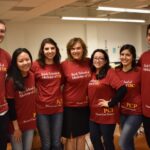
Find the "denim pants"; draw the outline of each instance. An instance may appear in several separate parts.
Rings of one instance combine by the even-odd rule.
[[[32,144],[33,140],[34,130],[32,129],[30,130],[29,130],[22,132],[22,141],[18,142],[15,140],[13,135],[11,135],[11,138],[12,150],[31,150],[32,148]]]
[[[94,148],[94,150],[115,150],[114,141],[114,132],[116,124],[99,124],[92,121],[90,121],[90,138]]]
[[[63,149],[61,147],[61,140],[60,142],[62,130],[62,125],[63,113],[57,113],[55,114],[49,115],[41,114],[37,114],[37,125],[41,141],[42,149],[43,150],[59,150]]]
[[[134,137],[142,122],[142,116],[140,115],[121,115],[120,121],[121,123],[121,135],[119,140],[119,144],[121,148],[121,150],[135,150],[134,141]]]
[[[147,117],[143,116],[143,123],[145,135],[147,143],[150,149],[150,117]]]
[[[8,117],[8,113],[7,113],[4,115],[0,116],[0,150],[6,150],[8,137],[8,121],[9,123]]]

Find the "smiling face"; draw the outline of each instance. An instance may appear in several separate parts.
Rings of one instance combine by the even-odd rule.
[[[133,57],[131,53],[128,49],[123,50],[120,54],[120,60],[123,66],[124,68],[124,66],[127,67],[131,67],[132,65]]]
[[[54,58],[56,54],[56,47],[53,45],[49,43],[46,43],[43,50],[46,61],[50,61],[53,62],[54,60]]]
[[[0,44],[2,42],[5,36],[6,29],[4,24],[0,23]]]
[[[26,76],[31,67],[31,60],[28,54],[24,52],[23,52],[19,54],[17,58],[17,66],[18,68],[21,72],[23,76]]]
[[[77,42],[77,44],[76,42],[72,48],[71,47],[70,53],[73,59],[77,60],[81,60],[83,55],[83,49],[81,43]]]
[[[93,57],[93,66],[97,69],[95,70],[100,70],[106,63],[106,61],[103,53],[99,52],[96,52]]]

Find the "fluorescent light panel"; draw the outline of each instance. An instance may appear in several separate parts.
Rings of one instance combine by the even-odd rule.
[[[125,22],[138,23],[145,23],[145,20],[139,20],[135,19],[137,20],[133,19],[122,19],[114,18],[110,18],[109,21],[116,22]]]
[[[144,9],[132,9],[124,8],[110,7],[106,7],[100,6],[96,9],[98,10],[109,11],[122,12],[135,13],[144,13],[149,14],[150,12],[150,10]]]
[[[81,17],[64,17],[60,18],[63,20],[67,20],[82,21],[103,21],[118,22],[125,22],[140,23],[145,23],[145,20],[141,20],[129,19],[125,19],[111,18],[95,18]]]
[[[108,21],[108,19],[106,18],[94,18],[80,17],[62,17],[62,20],[71,20],[84,21]]]

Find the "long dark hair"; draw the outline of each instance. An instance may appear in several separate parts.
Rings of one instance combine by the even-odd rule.
[[[47,44],[48,43],[53,45],[54,47],[55,45],[56,50],[56,54],[54,58],[54,62],[55,64],[59,64],[60,62],[61,56],[59,50],[59,49],[56,42],[51,38],[47,38],[43,40],[40,47],[37,61],[38,61],[41,66],[41,67],[45,67],[46,63],[45,65],[45,59],[44,50],[43,52],[45,44]]]
[[[91,70],[92,72],[96,72],[96,69],[93,64],[93,61],[95,53],[98,52],[102,53],[104,56],[104,60],[105,58],[106,63],[101,69],[97,75],[96,74],[97,79],[101,79],[105,77],[107,73],[107,71],[111,68],[109,64],[109,57],[105,50],[101,49],[98,49],[94,50],[94,51],[91,56],[90,63]]]
[[[15,50],[12,56],[11,64],[9,69],[8,70],[8,77],[13,79],[14,83],[14,85],[15,89],[21,91],[25,90],[24,83],[24,78],[21,73],[21,72],[18,67],[17,62],[17,58],[22,52],[23,54],[23,52],[28,54],[31,60],[32,63],[32,57],[30,51],[25,48],[19,48]]]
[[[122,46],[120,50],[120,56],[122,52],[122,51],[127,50],[131,53],[133,60],[132,58],[132,62],[131,66],[132,66],[131,70],[135,68],[136,68],[137,65],[136,60],[136,50],[134,46],[130,44],[126,44]],[[123,68],[123,66],[121,62],[120,61],[120,65],[116,68]]]

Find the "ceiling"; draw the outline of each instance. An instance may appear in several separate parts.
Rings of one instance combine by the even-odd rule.
[[[150,0],[0,0],[0,19],[16,22],[14,21],[26,21],[31,20],[37,18],[45,17],[54,18],[59,18],[63,16],[73,16],[80,17],[78,16],[87,17],[106,17],[117,18],[138,19],[144,19],[147,21],[145,22],[150,22],[150,14],[145,14],[127,13],[123,13],[103,11],[98,11],[95,9],[99,6],[110,6],[114,7],[133,8],[139,8],[150,9]]]

